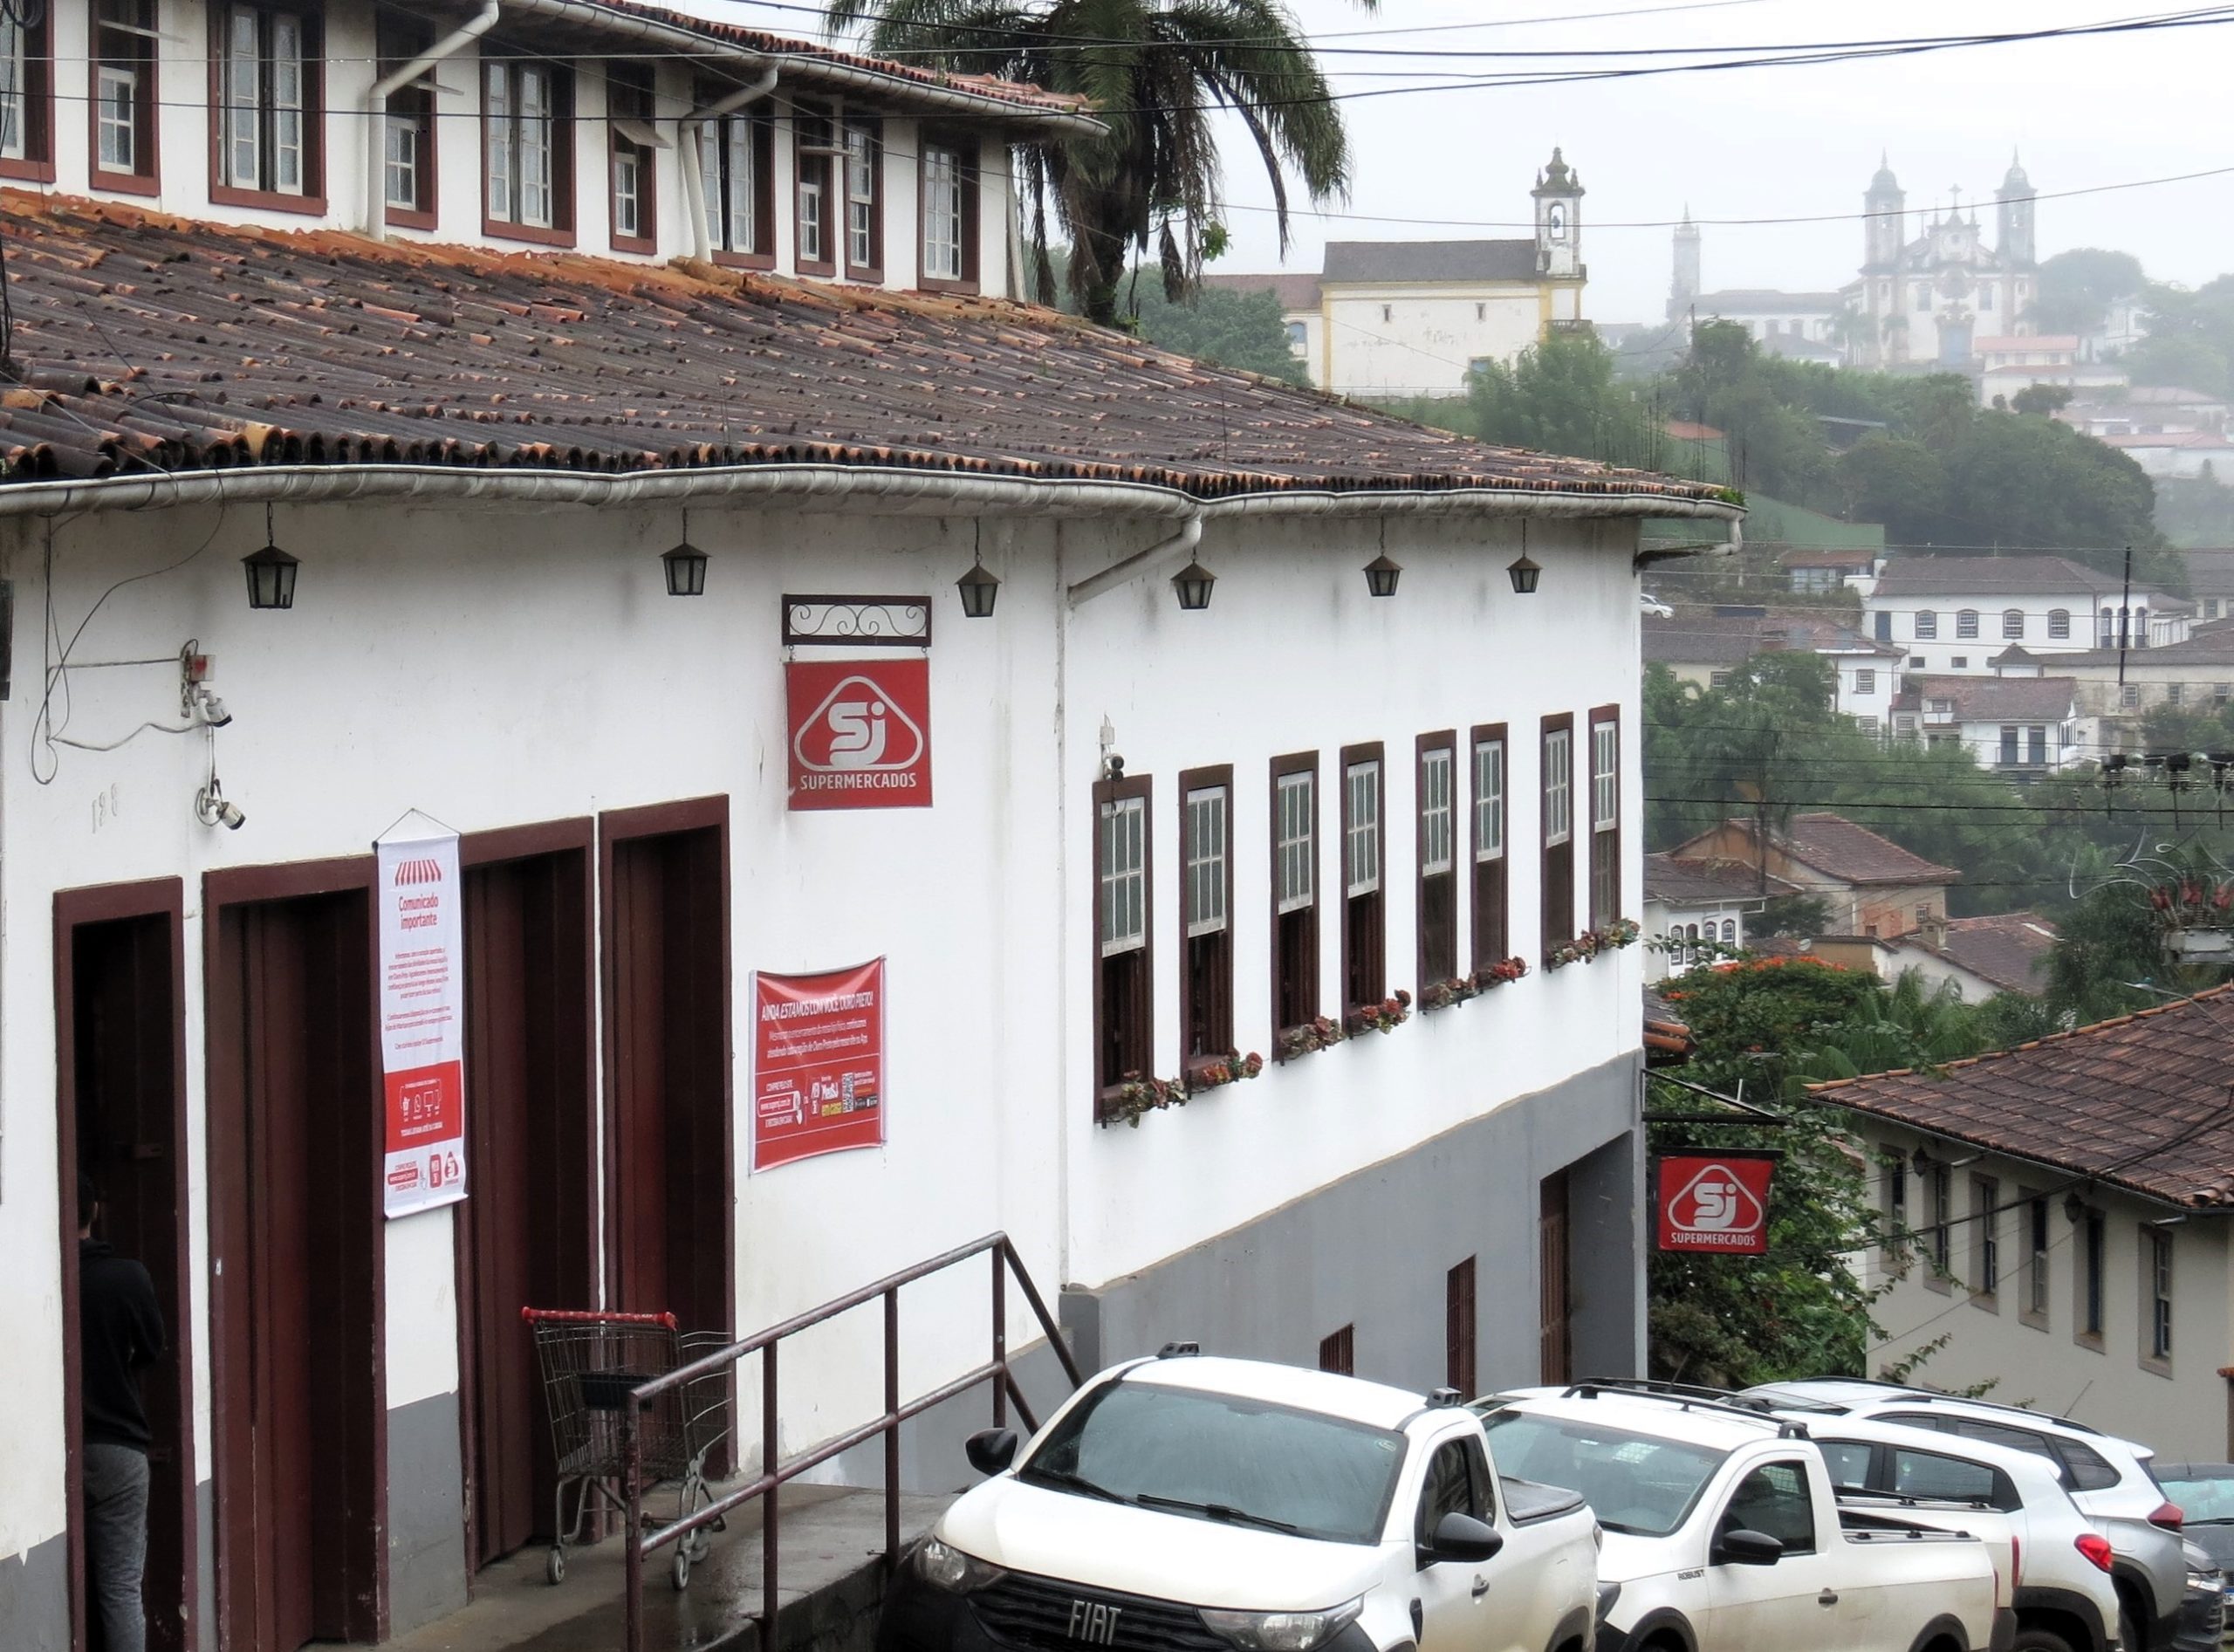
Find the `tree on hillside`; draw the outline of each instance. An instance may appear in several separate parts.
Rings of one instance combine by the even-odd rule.
[[[1628,387],[1616,384],[1614,355],[1593,334],[1552,334],[1508,365],[1488,361],[1470,377],[1465,421],[1470,432],[1493,442],[1651,468],[1660,465],[1664,443],[1642,404]]]
[[[1221,174],[1212,113],[1231,109],[1249,133],[1271,184],[1283,255],[1289,241],[1288,175],[1297,175],[1314,205],[1346,196],[1352,163],[1341,114],[1303,33],[1276,0],[829,0],[825,17],[833,34],[865,28],[869,49],[951,74],[993,74],[1089,98],[1110,128],[1108,135],[1023,146],[1021,171],[1033,243],[1032,286],[1041,303],[1054,302],[1054,268],[1048,256],[1048,216],[1071,237],[1070,284],[1086,316],[1105,326],[1116,320],[1119,284],[1133,256],[1155,256],[1169,298],[1182,298],[1196,278],[1214,223]]]
[[[2148,284],[2140,261],[2131,254],[2102,249],[2080,248],[2056,254],[2041,263],[2031,317],[2038,331],[2046,333],[2084,333],[2100,330],[2112,302],[2141,294]]]
[[[2010,400],[2010,410],[2021,415],[2050,415],[2070,404],[2073,393],[2070,386],[2034,383],[2016,393]]]
[[[1199,286],[1180,303],[1166,297],[1160,277],[1141,281],[1137,267],[1120,295],[1122,308],[1148,341],[1210,364],[1244,370],[1302,386],[1309,382],[1304,366],[1289,348],[1280,303],[1271,291],[1241,292],[1218,287]]]

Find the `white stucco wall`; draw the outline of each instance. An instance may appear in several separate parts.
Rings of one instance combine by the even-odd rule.
[[[1325,358],[1329,364],[1328,387],[1339,394],[1370,397],[1463,392],[1472,361],[1485,358],[1508,363],[1539,341],[1552,314],[1536,284],[1401,284],[1330,287],[1324,292]]]
[[[2013,645],[2039,655],[2089,651],[2097,646],[2100,607],[2120,607],[2122,593],[2117,581],[2106,577],[2103,588],[2093,596],[2077,593],[2048,596],[2008,596],[1984,593],[1943,596],[1914,596],[1874,593],[1864,597],[1862,630],[1872,638],[1879,637],[1879,614],[1890,616],[1890,641],[1909,649],[1904,669],[1914,673],[1992,675],[1991,660]],[[2136,610],[2148,610],[2149,644],[2155,647],[2186,639],[2189,625],[2188,616],[2159,612],[2160,593],[2136,586],[2129,604]],[[1976,637],[1959,637],[1957,615],[1967,608],[1979,616]],[[2050,635],[2050,614],[2059,610],[2069,615],[2069,634],[2060,638]],[[1936,636],[1919,637],[1915,616],[1925,610],[1936,615]],[[2004,635],[2003,616],[2010,609],[2024,615],[2020,637]]]

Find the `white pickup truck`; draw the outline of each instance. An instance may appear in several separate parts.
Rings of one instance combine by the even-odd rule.
[[[1069,1400],[1020,1454],[1014,1434],[990,1430],[970,1441],[972,1463],[993,1477],[960,1497],[894,1573],[878,1628],[877,1652],[1593,1652],[1597,1524],[1576,1492],[1501,1478],[1491,1465],[1481,1419],[1449,1390],[1431,1396],[1297,1368],[1199,1355],[1180,1344],[1162,1355],[1101,1372]]]
[[[1605,1532],[1600,1561],[1600,1628],[1594,1652],[1984,1652],[1996,1643],[1998,1574],[2011,1566],[2005,1533],[1998,1546],[1890,1515],[1840,1508],[1822,1455],[1800,1424],[1706,1400],[1585,1384],[1558,1394],[1539,1391],[1481,1401],[1493,1457],[1504,1470],[1578,1488],[1593,1506]]]

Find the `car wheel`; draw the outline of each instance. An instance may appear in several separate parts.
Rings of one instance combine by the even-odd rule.
[[[2140,1620],[2134,1613],[2130,1605],[2121,1595],[2118,1617],[2118,1630],[2121,1652],[2147,1652],[2148,1639]]]
[[[2070,1642],[2063,1636],[2047,1629],[2037,1628],[2021,1628],[2011,1645],[2010,1652],[2075,1652]]]

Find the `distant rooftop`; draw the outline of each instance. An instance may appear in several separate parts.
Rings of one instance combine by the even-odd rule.
[[[1425,241],[1338,241],[1326,243],[1322,278],[1325,284],[1502,281],[1533,283],[1538,278],[1537,243],[1530,239]]]
[[[1242,292],[1271,291],[1284,311],[1318,309],[1320,299],[1320,276],[1308,272],[1278,272],[1258,274],[1219,272],[1204,274],[1200,279],[1203,287]]]
[[[1880,577],[1874,595],[1880,599],[1929,596],[2013,596],[2063,594],[2090,597],[2120,589],[2121,578],[2058,556],[1930,556],[1902,555],[1889,558]],[[2135,594],[2155,596],[2154,591],[2136,586]]]
[[[1922,676],[1916,680],[1920,696],[1928,707],[1930,701],[1952,702],[1954,716],[1963,722],[2057,721],[2069,717],[2074,707],[2075,681],[2069,676],[1963,676],[1941,675]]]

